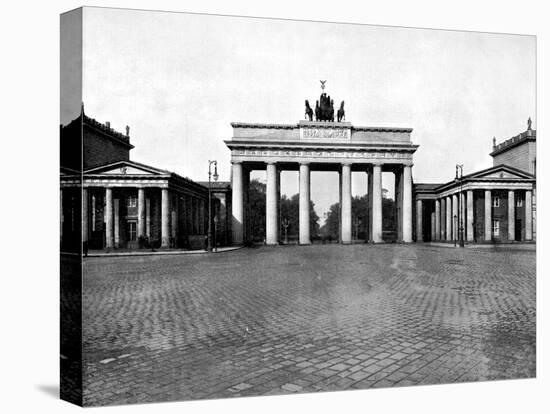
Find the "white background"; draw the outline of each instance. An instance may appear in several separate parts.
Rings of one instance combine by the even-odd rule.
[[[12,2],[2,8],[2,41],[1,88],[2,186],[0,208],[1,341],[1,391],[0,406],[4,412],[74,412],[77,408],[57,399],[59,330],[58,325],[58,221],[59,41],[59,14],[83,4],[68,0],[49,5],[38,2]],[[541,253],[545,251],[545,189],[548,172],[544,161],[538,163],[538,310],[538,379],[511,381],[313,394],[290,396],[140,405],[114,408],[118,412],[270,412],[420,412],[425,413],[542,412],[550,384],[544,337],[548,332],[548,317],[545,304],[548,294],[544,280],[547,267]],[[201,1],[191,2],[135,0],[131,2],[115,1],[88,1],[86,5],[140,8],[361,23],[532,34],[538,35],[538,158],[544,160],[548,154],[544,128],[548,119],[548,15],[541,2],[525,1],[508,4],[502,1],[462,1],[449,4],[435,1],[381,1],[371,4],[348,1],[317,2],[275,1],[260,5],[253,1]]]

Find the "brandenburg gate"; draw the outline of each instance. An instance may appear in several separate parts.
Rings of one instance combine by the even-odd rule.
[[[279,242],[279,228],[280,172],[286,170],[299,170],[299,243],[303,245],[311,244],[310,229],[310,171],[337,171],[339,175],[340,223],[340,243],[352,243],[352,171],[361,171],[368,174],[369,242],[383,243],[382,222],[382,171],[395,173],[395,199],[397,207],[397,236],[399,241],[412,243],[412,177],[411,172],[413,155],[418,146],[412,144],[410,136],[412,129],[408,128],[355,127],[349,122],[345,122],[344,100],[340,105],[335,122],[334,101],[325,92],[325,81],[321,81],[322,92],[313,110],[305,100],[305,115],[307,120],[292,124],[272,124],[232,123],[233,137],[225,142],[231,151],[232,175],[232,227],[233,243],[238,245],[244,242],[249,177],[252,170],[267,170],[266,201],[266,244],[273,245]]]
[[[267,170],[266,197],[266,243],[271,245],[278,244],[279,214],[280,172],[286,170],[299,170],[299,243],[304,245],[311,244],[309,221],[310,189],[310,171],[337,171],[339,176],[341,216],[340,221],[340,243],[352,243],[352,171],[360,171],[368,174],[369,226],[369,242],[382,243],[382,172],[392,172],[395,176],[395,196],[397,207],[397,237],[400,242],[412,242],[412,175],[413,155],[418,146],[411,143],[411,128],[366,127],[353,126],[350,122],[338,122],[306,120],[293,124],[274,124],[232,123],[233,137],[225,142],[231,151],[232,173],[232,221],[233,243],[238,245],[244,243],[245,221],[249,174],[253,170]]]

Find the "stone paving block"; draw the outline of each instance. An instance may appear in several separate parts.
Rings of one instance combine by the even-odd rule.
[[[302,390],[303,388],[303,387],[291,383],[287,383],[280,387],[283,389],[283,390],[291,392],[298,392]]]

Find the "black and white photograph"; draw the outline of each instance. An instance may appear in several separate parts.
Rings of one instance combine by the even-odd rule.
[[[532,36],[138,10],[85,7],[61,14],[60,236],[61,266],[61,398],[89,406],[401,387],[536,377],[536,279],[537,201],[536,38]]]
[[[548,107],[548,28],[542,4],[487,1],[436,2],[432,0],[369,2],[315,0],[264,2],[251,1],[99,0],[61,0],[54,4],[26,1],[4,6],[2,86],[3,103],[2,198],[2,403],[3,412],[71,413],[85,409],[123,412],[256,413],[543,413],[548,405],[548,328],[545,195]]]

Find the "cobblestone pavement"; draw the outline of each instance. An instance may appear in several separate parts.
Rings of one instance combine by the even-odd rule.
[[[535,377],[535,252],[523,250],[451,249],[422,245],[320,245],[307,247],[264,247],[211,255],[99,258],[85,260],[83,293],[84,353],[84,404],[97,405],[353,389]]]

